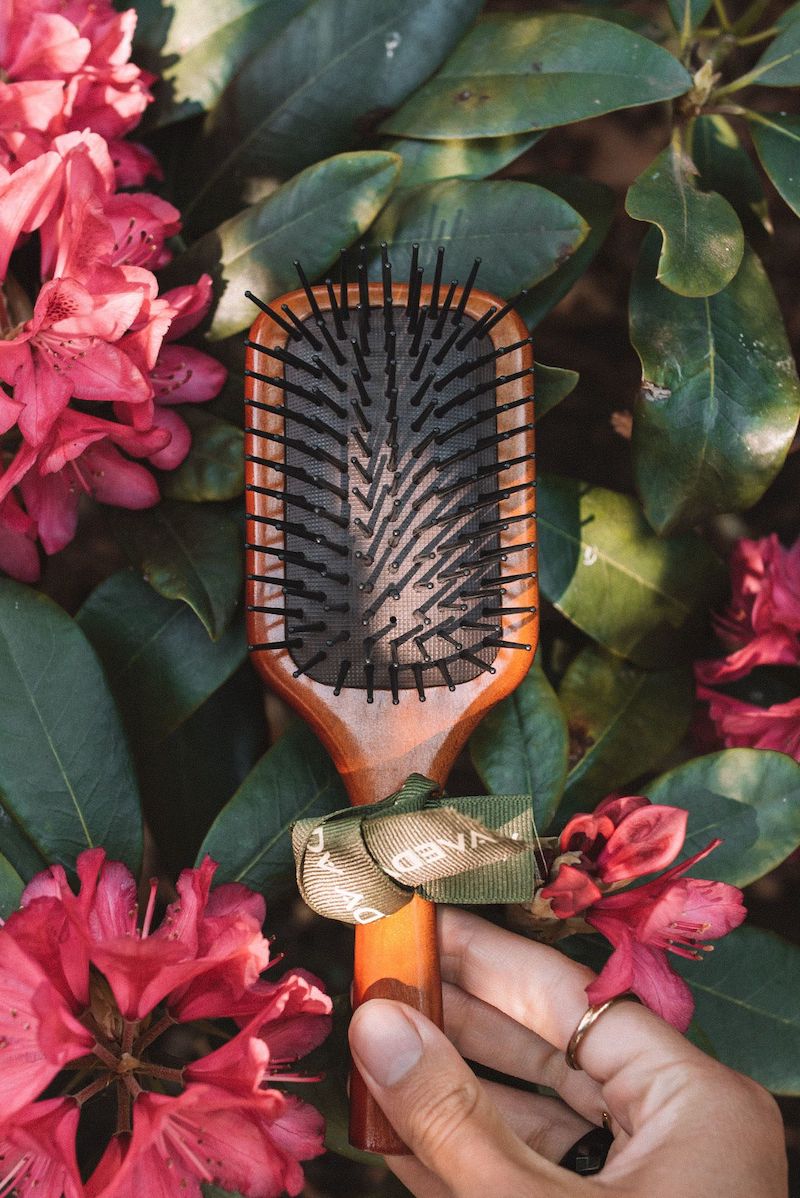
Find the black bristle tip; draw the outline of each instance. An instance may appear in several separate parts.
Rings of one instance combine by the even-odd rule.
[[[265,302],[261,300],[247,289],[244,293],[245,297],[255,304],[288,334],[293,340],[297,341],[301,339],[301,333],[294,327],[290,324]]]
[[[293,265],[298,275],[299,280],[308,300],[314,316],[317,321],[323,321],[323,316],[315,295],[310,285],[302,266],[298,260],[294,260]]]

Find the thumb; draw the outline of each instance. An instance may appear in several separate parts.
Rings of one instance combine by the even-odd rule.
[[[361,1006],[353,1015],[349,1034],[354,1063],[388,1119],[413,1154],[460,1198],[475,1194],[485,1198],[489,1182],[494,1196],[526,1192],[535,1178],[545,1183],[541,1194],[564,1194],[562,1172],[531,1150],[507,1126],[479,1082],[444,1034],[422,1014],[399,1002],[373,998]]]

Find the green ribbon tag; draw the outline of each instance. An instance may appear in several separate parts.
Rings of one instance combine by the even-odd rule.
[[[443,797],[437,783],[413,773],[398,792],[375,804],[341,810],[324,817],[297,821],[292,832],[298,886],[306,903],[321,915],[351,924],[374,922],[398,910],[416,894],[434,902],[457,904],[514,903],[530,901],[540,880],[533,849],[542,843],[536,837],[530,795]]]

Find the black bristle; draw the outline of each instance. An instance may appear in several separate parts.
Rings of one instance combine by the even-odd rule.
[[[365,406],[370,406],[372,402],[371,398],[365,387],[364,383],[357,370],[352,370],[352,375],[362,403]],[[366,428],[365,431],[369,432],[371,428]]]
[[[438,307],[445,252],[443,247],[439,247],[437,251],[437,256],[435,269],[431,292],[430,305],[430,311],[432,319],[438,317]]]
[[[304,674],[308,673],[314,666],[326,660],[327,655],[322,649],[294,670],[292,676],[297,678]]]
[[[349,319],[348,284],[347,259],[347,253],[345,249],[341,249],[339,257],[339,276],[340,294],[339,303],[342,319]]]
[[[282,304],[282,311],[286,314],[297,330],[302,338],[306,340],[315,350],[319,350],[323,347],[321,342],[310,331],[306,323],[300,320],[287,304]]]
[[[341,366],[347,364],[347,359],[336,343],[325,322],[321,320],[316,322],[319,330],[323,338],[337,365]]]
[[[528,289],[523,289],[486,321],[483,329],[483,333],[487,333],[508,314],[523,300],[528,296]]]
[[[363,354],[360,346],[357,340],[353,337],[351,344],[361,378],[364,382],[368,382],[372,377]]]
[[[417,663],[412,663],[412,670],[418,695],[418,697],[420,702],[425,702],[426,698],[423,680],[423,668]]]
[[[433,330],[433,338],[437,340],[441,338],[450,309],[457,285],[457,281],[452,281],[449,286],[445,299],[440,311]]]
[[[418,267],[419,253],[419,243],[413,242],[412,247],[408,283],[408,288],[409,296],[412,292],[415,285]]]
[[[245,346],[253,349],[281,362],[292,366],[296,369],[306,371],[317,379],[322,377],[321,371],[315,366],[305,361],[282,347],[270,347],[246,339]]]
[[[466,650],[462,650],[459,655],[462,659],[467,661],[481,670],[490,674],[496,674],[495,668],[484,662],[481,658]]]
[[[324,360],[318,354],[313,359],[314,363],[327,378],[335,387],[340,394],[344,394],[348,391],[347,383],[338,376]]]
[[[481,264],[481,258],[476,258],[473,263],[470,273],[462,291],[462,294],[452,319],[452,323],[456,325],[460,325]]]
[[[368,704],[374,702],[374,672],[375,668],[372,662],[367,661],[364,664],[365,685],[367,700]]]
[[[360,303],[357,306],[359,341],[362,352],[368,356],[371,352],[369,337],[370,330],[368,313],[369,309],[364,304]]]
[[[380,247],[381,251],[382,284],[383,288],[383,298],[384,306],[391,305],[393,300],[392,293],[392,268],[388,256],[388,247],[386,242],[382,242]]]
[[[488,323],[497,312],[497,307],[490,307],[487,312],[483,315],[479,321],[472,325],[456,344],[456,349],[462,353],[471,340],[475,339],[480,340],[485,333]]]
[[[410,398],[409,403],[412,408],[416,408],[420,405],[436,376],[436,372],[434,371],[429,373],[418,388],[414,392]]]
[[[433,359],[434,364],[440,365],[444,362],[451,350],[455,341],[459,334],[460,330],[460,326],[452,330],[435,355]]]
[[[322,313],[315,295],[310,285],[302,266],[298,260],[294,260],[293,264],[300,280],[301,286],[305,293],[311,307],[314,318],[317,322],[324,321]]]
[[[344,685],[352,663],[347,659],[343,659],[340,665],[333,691],[335,696],[339,696]]]
[[[333,283],[331,279],[326,279],[325,284],[328,296],[330,308],[334,321],[336,331],[336,335],[339,341],[345,340],[347,335],[344,326],[341,313],[336,298]]]
[[[372,427],[368,419],[360,402],[355,399],[351,399],[351,405],[364,432],[368,434],[372,431]]]
[[[265,313],[295,341],[302,339],[302,334],[275,311],[268,304],[261,300],[248,290],[244,291],[245,297],[254,303]]]
[[[428,310],[427,306],[423,306],[419,311],[415,330],[414,331],[413,339],[409,351],[412,357],[418,354],[420,345],[425,329],[425,324]]]
[[[313,621],[308,623],[299,625],[289,625],[288,630],[290,636],[301,635],[305,633],[312,633],[325,631],[328,625],[323,621]]]
[[[360,254],[361,260],[357,268],[357,277],[359,293],[359,300],[361,305],[365,311],[369,311],[370,307],[369,292],[369,280],[367,262],[367,250],[365,245],[360,246]]]
[[[483,644],[489,647],[506,648],[528,652],[531,650],[531,645],[527,643],[515,642],[499,637],[487,637],[483,639]]]
[[[253,651],[271,650],[301,648],[303,644],[302,639],[284,639],[280,640],[249,644],[247,645],[248,650]]]
[[[335,415],[341,419],[345,418],[347,414],[347,410],[319,387],[314,387],[312,395],[312,399],[316,402],[318,406],[325,406]]]
[[[247,610],[287,618],[302,618],[304,614],[302,608],[280,607],[265,605],[247,604]]]
[[[413,278],[406,309],[408,317],[407,331],[411,333],[418,323],[420,312],[420,303],[423,275],[423,269],[418,267]]]
[[[388,672],[393,705],[399,704],[399,681],[398,676],[399,668],[393,663],[388,666]]]
[[[450,691],[455,691],[456,687],[451,674],[449,670],[447,662],[443,659],[440,659],[435,663],[441,673],[445,683]]]
[[[417,382],[420,377],[430,350],[432,343],[430,339],[427,339],[421,351],[417,356],[409,377],[412,381]]]

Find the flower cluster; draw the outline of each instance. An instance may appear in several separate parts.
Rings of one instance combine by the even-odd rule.
[[[800,666],[800,539],[789,549],[785,549],[773,534],[758,541],[742,540],[737,543],[731,557],[732,602],[726,614],[716,622],[718,634],[730,652],[722,658],[699,661],[695,665],[699,698],[709,702],[709,714],[726,747],[745,746],[782,751],[800,761],[800,697],[763,707],[711,688],[725,686],[745,677],[755,668],[761,666]]]
[[[151,77],[129,62],[136,13],[116,11],[108,0],[11,0],[4,7],[0,40],[0,373],[0,471],[0,567],[23,581],[35,581],[39,572],[37,539],[48,554],[59,550],[74,537],[79,496],[85,492],[103,502],[131,508],[151,507],[160,498],[155,477],[139,458],[160,469],[174,469],[188,453],[191,434],[172,405],[207,401],[220,391],[225,369],[210,356],[173,342],[201,320],[211,301],[210,277],[160,295],[154,271],[170,259],[165,242],[180,229],[180,215],[172,205],[138,188],[159,168],[149,151],[123,140],[150,101]],[[14,275],[12,253],[37,231],[40,290],[32,302]]]
[[[316,977],[295,970],[273,983],[260,976],[270,963],[269,943],[260,932],[265,912],[263,898],[237,883],[210,888],[216,865],[208,859],[179,877],[178,897],[153,931],[155,883],[140,927],[134,878],[122,863],[107,861],[101,849],[85,851],[78,859],[79,892],[74,894],[60,866],[38,875],[24,891],[21,907],[0,930],[0,1193],[33,1198],[131,1198],[178,1193],[201,1198],[201,1182],[212,1182],[252,1198],[271,1198],[285,1190],[295,1196],[304,1186],[300,1162],[322,1152],[322,1119],[312,1107],[271,1087],[271,1080],[303,1080],[287,1071],[288,1064],[318,1045],[329,1031],[331,1004]],[[116,1094],[116,1131],[88,1182],[81,1182],[75,1144],[81,1110],[92,1098],[105,1103]],[[157,1040],[164,1044],[190,1021],[223,1018],[234,1021],[240,1029],[211,1051],[178,1067],[174,1057],[158,1058]],[[204,1036],[216,1034],[216,1025],[203,1024]],[[193,1030],[182,1041],[196,1043],[200,1033]]]
[[[745,916],[741,892],[731,885],[683,876],[721,842],[717,839],[683,862],[668,869],[684,843],[688,815],[686,810],[652,803],[644,796],[606,798],[591,815],[578,814],[566,825],[559,839],[560,854],[554,861],[547,884],[537,894],[539,915],[545,903],[549,914],[559,920],[574,920],[577,928],[586,925],[605,935],[615,949],[597,979],[586,989],[589,1000],[594,1005],[629,990],[681,1031],[689,1027],[694,1005],[688,985],[669,967],[667,952],[698,960],[713,947],[705,941],[720,937],[739,925]],[[647,883],[621,893],[611,893],[633,880],[660,870],[666,871]]]

